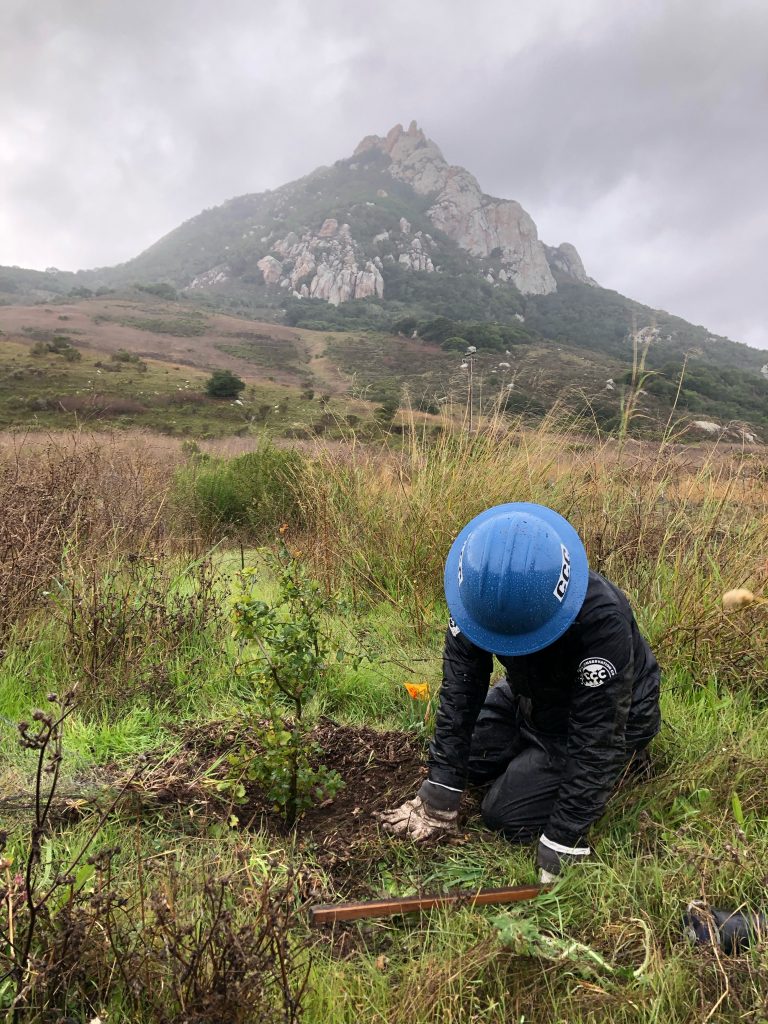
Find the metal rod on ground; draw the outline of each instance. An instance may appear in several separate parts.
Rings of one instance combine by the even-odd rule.
[[[514,887],[429,895],[387,899],[363,902],[319,905],[309,908],[310,924],[315,925],[366,918],[392,916],[450,906],[479,906],[510,903],[534,899],[548,887],[539,885],[524,885]]]

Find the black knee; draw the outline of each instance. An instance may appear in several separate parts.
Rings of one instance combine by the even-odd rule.
[[[500,833],[511,842],[525,843],[537,838],[541,832],[541,828],[537,822],[534,826],[530,821],[521,820],[511,812],[507,804],[495,797],[493,786],[486,796],[481,806],[481,813],[484,824],[489,829]]]

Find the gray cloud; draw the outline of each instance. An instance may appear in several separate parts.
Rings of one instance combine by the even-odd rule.
[[[603,284],[739,339],[768,348],[768,296],[762,282],[768,215],[764,183],[768,174],[768,64],[764,57],[768,7],[762,0],[647,0],[643,5],[601,0],[484,1],[470,6],[461,0],[398,0],[364,8],[347,0],[287,0],[279,5],[263,0],[136,0],[130,5],[111,0],[6,0],[0,13],[4,58],[0,66],[0,262],[39,267],[104,265],[128,259],[186,218],[233,195],[271,188],[349,153],[361,136],[415,117],[451,161],[468,166],[488,192],[518,199],[534,217],[545,241],[576,243],[590,272]]]

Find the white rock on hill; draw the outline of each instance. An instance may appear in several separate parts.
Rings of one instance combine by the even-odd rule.
[[[411,241],[409,250],[399,255],[398,262],[411,270],[432,273],[435,269],[431,258],[425,250],[420,238],[416,237]]]
[[[229,267],[225,264],[221,264],[214,267],[209,270],[194,277],[187,287],[189,290],[209,288],[226,282],[229,278]]]
[[[316,235],[308,231],[300,239],[293,231],[274,244],[273,250],[282,256],[282,263],[269,254],[256,264],[262,272],[265,284],[275,284],[279,282],[281,287],[291,287],[295,296],[322,299],[334,305],[350,300],[383,295],[384,285],[379,268],[375,263],[359,258],[362,265],[358,262],[359,248],[351,236],[348,225],[339,225],[335,218],[327,218]]]
[[[528,294],[546,294],[557,290],[547,259],[545,247],[538,239],[535,223],[516,201],[493,198],[483,193],[476,179],[464,168],[449,165],[434,142],[426,138],[414,121],[406,131],[398,124],[384,137],[368,136],[356,148],[354,155],[358,156],[373,149],[379,149],[390,157],[389,174],[411,185],[418,194],[436,196],[428,214],[433,223],[461,246],[479,258],[487,256],[495,249],[502,249],[502,262],[509,277],[522,292]]]
[[[282,263],[269,254],[258,261],[257,266],[262,272],[265,284],[275,284],[281,280],[283,268]]]

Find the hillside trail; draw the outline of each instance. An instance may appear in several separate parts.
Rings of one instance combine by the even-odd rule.
[[[336,396],[345,393],[349,390],[349,381],[329,357],[327,353],[327,345],[326,338],[332,336],[328,332],[322,333],[318,331],[302,330],[298,332],[306,349],[311,371],[315,380],[315,388]]]

